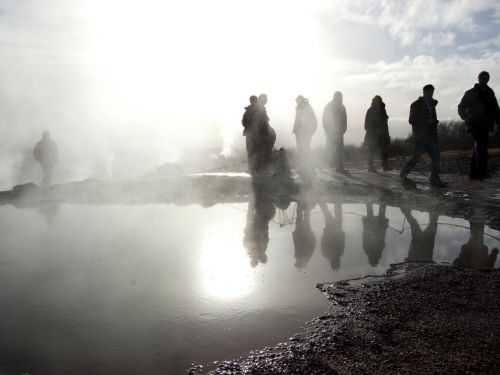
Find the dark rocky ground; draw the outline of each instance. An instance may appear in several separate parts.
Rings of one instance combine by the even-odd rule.
[[[209,374],[250,374],[257,375],[280,374],[492,374],[498,374],[500,367],[500,271],[469,270],[439,265],[416,265],[407,264],[394,267],[382,278],[367,278],[317,286],[333,304],[329,312],[307,323],[304,329],[286,342],[249,353],[246,357],[230,362],[222,362]],[[192,369],[193,374],[203,371]]]

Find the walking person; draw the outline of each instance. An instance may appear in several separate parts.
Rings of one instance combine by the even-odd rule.
[[[376,168],[374,166],[374,158],[376,155],[381,157],[382,163],[382,167],[384,171],[389,171],[388,158],[388,150],[390,143],[390,139],[388,125],[388,117],[385,104],[380,96],[376,95],[372,100],[371,107],[367,110],[365,118],[365,130],[366,132],[364,142],[368,155],[368,170],[371,172],[376,172]]]
[[[470,179],[482,179],[490,177],[488,170],[488,150],[489,132],[494,130],[495,123],[500,124],[500,109],[494,92],[488,85],[490,77],[489,72],[483,71],[478,75],[478,81],[471,90],[466,91],[461,101],[458,106],[458,112],[460,116],[466,123],[467,128],[473,138],[474,142],[470,168]]]
[[[346,109],[343,103],[343,97],[341,92],[338,91],[334,93],[333,100],[328,103],[324,110],[323,117],[323,125],[327,140],[327,151],[331,161],[331,165],[335,167],[336,171],[340,173],[346,173],[344,166],[344,135],[347,129],[347,120]]]
[[[432,163],[430,179],[431,185],[435,187],[445,187],[446,185],[440,178],[439,174],[440,170],[440,152],[438,139],[437,128],[439,122],[437,119],[436,108],[438,101],[433,98],[434,88],[430,83],[423,87],[423,95],[411,104],[410,110],[409,123],[411,124],[415,142],[415,146],[413,155],[400,172],[401,179],[406,180],[408,175],[420,159],[422,154],[426,153],[430,156]]]
[[[308,100],[304,96],[300,95],[296,98],[296,111],[293,132],[296,138],[297,153],[299,158],[307,160],[309,157],[311,150],[311,143],[313,135],[317,128],[317,120],[313,109]]]

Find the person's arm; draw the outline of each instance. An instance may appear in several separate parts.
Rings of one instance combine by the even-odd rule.
[[[249,123],[249,117],[248,110],[245,110],[241,121],[242,125],[245,129],[248,127]]]
[[[364,127],[366,131],[368,130],[370,126],[369,121],[370,123],[370,110],[367,110],[366,115],[365,113],[365,118]]]
[[[495,120],[496,124],[500,126],[500,109],[497,98],[496,97],[494,91],[493,93],[493,99],[495,108]]]
[[[414,103],[412,103],[410,107],[409,122],[412,125],[414,125],[416,121],[416,104]]]
[[[311,133],[314,133],[316,131],[317,127],[317,119],[314,111],[312,107],[310,107],[311,126]]]
[[[465,93],[460,102],[458,106],[458,113],[461,118],[465,121],[468,120],[468,116],[469,108],[468,102],[467,93]]]
[[[345,107],[343,107],[342,116],[342,134],[344,134],[346,132],[347,128],[347,115]]]

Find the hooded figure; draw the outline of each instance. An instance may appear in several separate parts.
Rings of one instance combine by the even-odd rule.
[[[295,119],[293,129],[293,133],[296,137],[297,151],[299,157],[306,157],[310,154],[312,137],[317,128],[317,121],[315,113],[308,100],[301,95],[296,98],[296,104],[297,102]]]
[[[390,143],[390,139],[388,125],[388,116],[386,111],[385,104],[380,96],[376,95],[373,99],[370,108],[367,110],[365,118],[365,128],[366,132],[364,142],[366,148],[368,153],[368,163],[369,171],[375,172],[376,170],[373,164],[374,155],[380,155],[382,162],[383,171],[389,170],[388,163],[388,148]]]
[[[478,75],[478,83],[471,89],[466,91],[458,107],[458,112],[460,116],[466,123],[467,128],[474,140],[474,144],[470,170],[470,179],[481,179],[489,177],[488,168],[488,133],[494,130],[494,123],[500,124],[500,109],[494,91],[488,86],[489,78],[489,73],[484,71]]]
[[[323,112],[323,125],[327,141],[327,151],[331,160],[332,166],[335,166],[337,172],[345,173],[343,160],[344,148],[344,135],[347,129],[347,120],[346,109],[343,103],[343,98],[342,93],[337,91],[334,95],[332,101],[328,103]]]
[[[54,166],[58,163],[58,149],[56,144],[51,138],[49,132],[45,131],[42,135],[42,139],[35,145],[33,152],[34,158],[40,163],[43,173],[42,186],[48,186],[51,184],[53,171]]]

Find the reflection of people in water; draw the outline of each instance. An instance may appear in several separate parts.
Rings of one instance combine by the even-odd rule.
[[[306,267],[314,252],[316,241],[311,225],[311,211],[315,204],[306,196],[305,199],[299,200],[297,204],[297,212],[295,229],[292,234],[293,238],[295,253],[295,266],[298,268],[302,268]]]
[[[385,217],[386,207],[384,204],[380,204],[378,215],[374,217],[373,206],[371,203],[366,205],[367,211],[367,215],[362,219],[363,225],[363,248],[368,257],[369,264],[374,267],[378,265],[380,259],[385,246],[385,237],[388,226],[389,220]]]
[[[260,263],[267,263],[267,257],[266,252],[269,239],[269,222],[274,217],[276,210],[271,198],[271,195],[259,189],[257,187],[254,191],[253,199],[248,203],[247,221],[244,233],[243,243],[250,258],[251,267],[255,267]]]
[[[484,229],[485,225],[483,220],[470,220],[470,236],[468,242],[463,245],[459,255],[453,263],[456,266],[481,269],[489,269],[493,268],[498,256],[498,249],[494,248],[489,254],[489,248],[484,243]]]
[[[342,207],[341,203],[335,203],[334,209],[335,213],[335,218],[331,213],[326,203],[320,203],[320,207],[325,219],[325,226],[323,232],[321,243],[322,253],[324,257],[328,259],[333,270],[337,271],[340,267],[340,260],[344,252],[345,246],[345,233],[342,228]]]
[[[401,210],[410,226],[411,234],[411,240],[408,254],[407,261],[420,262],[432,262],[438,223],[439,215],[435,212],[429,212],[429,223],[426,229],[422,231],[416,219],[411,214],[411,210],[403,206]]]

